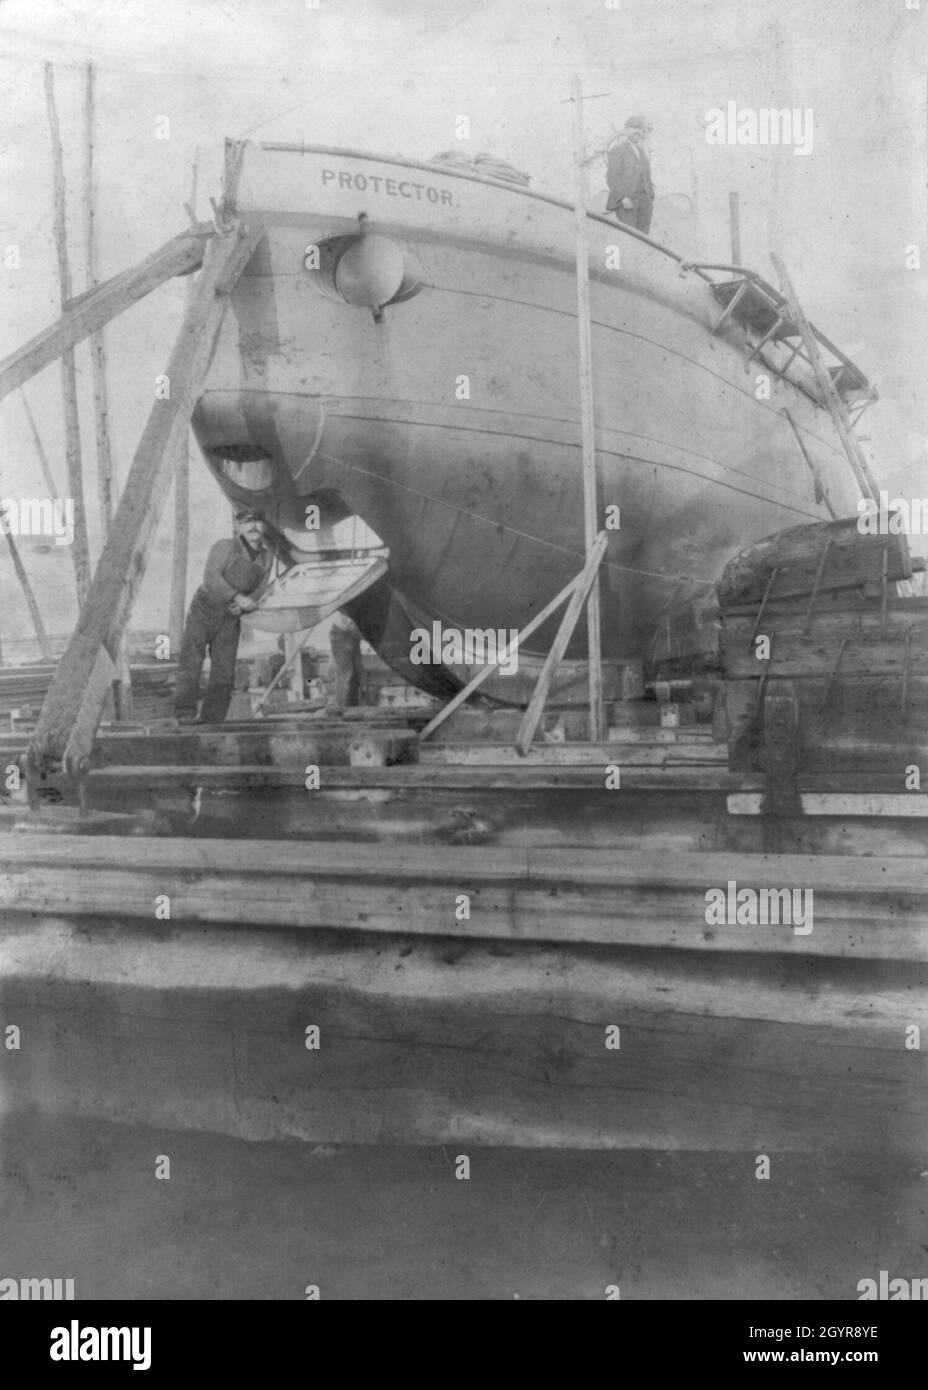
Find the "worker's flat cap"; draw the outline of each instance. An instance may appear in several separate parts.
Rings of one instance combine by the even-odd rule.
[[[625,128],[636,128],[646,131],[652,129],[651,124],[644,116],[632,116],[627,119],[625,123]]]
[[[235,520],[239,522],[249,520],[265,520],[264,513],[259,509],[252,507],[245,507],[235,511]]]

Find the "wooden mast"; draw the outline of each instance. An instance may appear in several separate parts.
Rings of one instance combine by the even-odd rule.
[[[89,552],[86,526],[75,364],[73,350],[67,349],[61,357],[61,376],[64,411],[65,441],[69,492],[74,505],[74,538],[70,548],[75,569],[78,603],[83,608],[90,580]],[[68,258],[66,224],[66,195],[63,156],[57,110],[55,103],[53,69],[50,63],[45,65],[45,91],[52,152],[54,204],[54,237],[57,255],[60,296],[62,311],[73,296],[71,272]]]

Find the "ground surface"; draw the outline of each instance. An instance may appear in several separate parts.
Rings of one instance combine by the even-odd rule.
[[[773,1155],[769,1182],[754,1178],[754,1155],[606,1153],[470,1149],[471,1177],[455,1180],[455,1153],[448,1149],[337,1149],[294,1142],[265,1143],[27,1114],[6,1115],[0,1134],[0,1277],[73,1277],[78,1299],[302,1299],[309,1283],[328,1299],[603,1299],[607,1285],[619,1283],[622,1299],[857,1299],[856,1282],[886,1269],[891,1276],[918,1277],[928,1269],[928,1178],[914,1165]],[[171,1157],[171,1180],[154,1179],[157,1155]]]

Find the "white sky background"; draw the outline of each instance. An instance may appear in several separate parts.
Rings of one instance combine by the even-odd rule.
[[[768,253],[779,248],[809,315],[877,381],[883,399],[870,413],[877,477],[892,491],[928,496],[925,402],[926,320],[926,35],[928,0],[915,12],[897,0],[622,0],[619,11],[592,0],[319,0],[318,11],[290,0],[0,0],[0,249],[14,241],[22,248],[22,269],[1,271],[0,355],[7,354],[57,316],[58,300],[43,63],[53,61],[68,177],[70,243],[75,294],[84,288],[82,64],[96,63],[98,272],[103,279],[140,259],[185,225],[195,150],[201,149],[198,213],[209,216],[208,195],[217,196],[223,136],[329,143],[423,159],[447,148],[490,152],[528,171],[536,188],[571,197],[569,85],[576,73],[588,92],[610,95],[584,103],[590,149],[634,112],[654,121],[652,156],[658,194],[696,195],[697,220],[682,215],[683,201],[659,205],[653,232],[686,253],[728,261],[728,192],[736,188],[742,199],[742,260],[774,279]],[[183,311],[184,284],[164,286],[107,329],[114,454],[120,481],[124,478]],[[789,149],[707,146],[704,113],[731,100],[741,105],[812,108],[815,150],[803,159]],[[0,496],[32,496],[45,492],[18,398],[0,404]],[[74,620],[73,570],[64,546],[45,553],[26,540],[22,553],[51,629],[66,632]],[[228,512],[203,467],[192,470],[191,591],[210,541],[225,531]],[[53,364],[26,388],[57,478],[65,482],[58,367]],[[132,625],[158,628],[166,623],[171,541],[169,503]],[[94,557],[99,552],[89,354],[78,348],[86,493]],[[23,636],[31,629],[7,558],[0,556],[5,634]],[[604,197],[600,160],[591,165],[591,205]],[[905,247],[919,244],[925,270],[906,270]],[[471,119],[471,140],[454,138],[458,115]],[[171,139],[156,140],[157,117],[170,117]]]

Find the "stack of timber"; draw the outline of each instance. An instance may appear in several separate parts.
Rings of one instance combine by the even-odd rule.
[[[903,535],[860,535],[855,518],[792,528],[753,545],[729,563],[718,586],[722,633],[721,652],[729,741],[729,768],[734,772],[762,774],[766,780],[766,809],[780,815],[797,811],[805,790],[819,797],[868,797],[887,814],[922,814],[919,777],[912,772],[928,759],[924,717],[928,706],[928,599],[900,596],[897,585],[912,576],[913,564]]]
[[[411,855],[380,847],[356,847],[341,857],[322,843],[235,842],[0,835],[0,1007],[30,1044],[3,1060],[5,1103],[173,1128],[204,1129],[255,1139],[295,1137],[314,1142],[475,1143],[549,1147],[796,1151],[922,1156],[928,1112],[925,1052],[906,1049],[906,1023],[916,1018],[928,976],[925,860],[897,858],[888,892],[884,860],[760,855],[523,851],[462,848]],[[705,889],[737,884],[794,883],[815,894],[815,927],[706,925]]]

